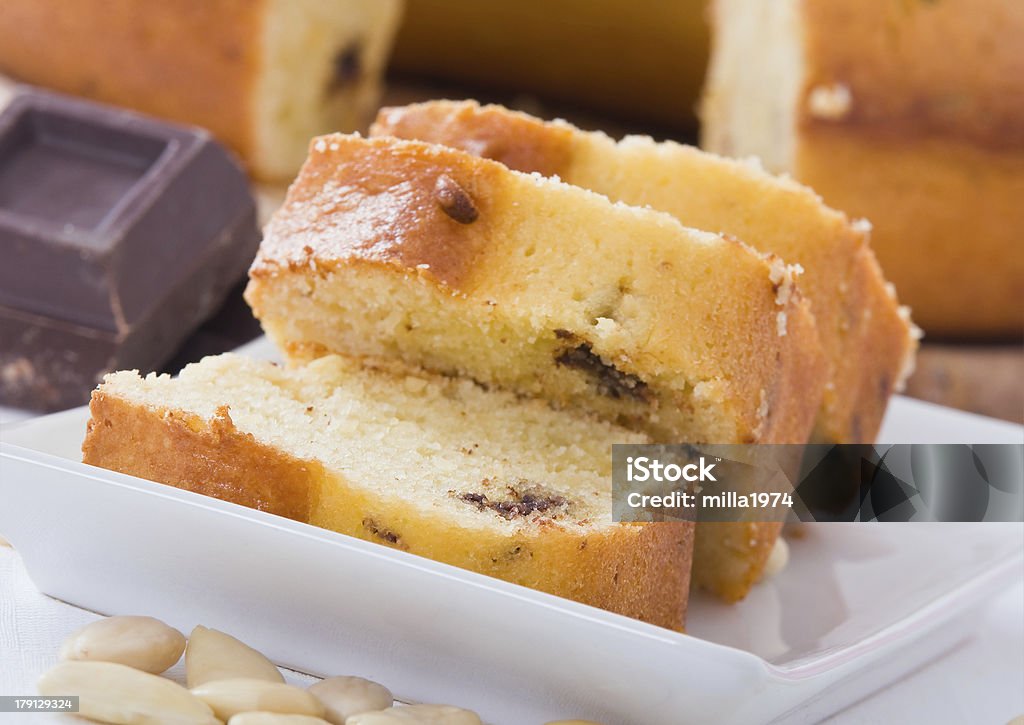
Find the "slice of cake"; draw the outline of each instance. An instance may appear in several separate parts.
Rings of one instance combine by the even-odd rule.
[[[292,360],[305,360],[328,352],[343,353],[382,367],[398,362],[444,374],[463,376],[626,422],[660,440],[727,442],[790,442],[806,440],[820,399],[823,363],[813,319],[793,279],[795,271],[777,259],[763,257],[737,241],[685,228],[669,215],[613,203],[596,194],[535,175],[530,176],[456,150],[418,142],[333,135],[315,140],[305,167],[266,230],[245,296],[268,334]]]
[[[764,252],[774,253],[804,269],[799,285],[811,303],[829,366],[829,376],[814,436],[828,442],[873,442],[890,396],[910,370],[916,343],[905,311],[900,310],[891,287],[886,284],[868,242],[869,227],[825,206],[815,192],[788,179],[767,174],[755,163],[727,159],[672,142],[656,143],[647,137],[632,136],[617,142],[602,133],[584,132],[562,121],[548,122],[497,106],[481,106],[475,102],[439,101],[381,110],[371,133],[445,144],[496,160],[513,169],[558,177],[568,183],[597,191],[615,200],[668,212],[688,226],[736,236]]]
[[[457,150],[418,142],[335,135],[317,139],[286,201],[267,227],[261,250],[251,270],[247,298],[268,335],[297,362],[335,351],[383,368],[421,367],[595,413],[665,442],[793,442],[807,440],[821,399],[825,368],[813,318],[793,279],[795,270],[732,239],[689,229],[667,214],[610,202],[600,195],[536,175],[527,175]],[[701,583],[729,599],[739,599],[757,579],[779,528],[774,524],[741,523],[699,527],[695,575]]]
[[[898,2],[887,0],[829,0],[823,3],[794,0],[717,0],[711,4],[713,49],[702,109],[702,143],[711,150],[733,156],[759,155],[772,170],[786,171],[815,188],[828,203],[872,220],[875,228],[873,245],[884,268],[929,335],[1020,338],[1024,332],[1024,257],[1019,234],[1024,225],[1024,83],[1024,4],[1018,0],[957,0]]]
[[[352,361],[331,355],[292,370],[230,354],[209,358],[185,368],[178,378],[122,372],[111,374],[94,393],[84,450],[84,462],[224,499],[445,562],[674,629],[683,627],[689,579],[693,524],[618,524],[611,521],[611,444],[646,441],[644,437],[598,419],[552,409],[542,402],[486,389],[472,381],[420,374],[394,375],[360,368]]]

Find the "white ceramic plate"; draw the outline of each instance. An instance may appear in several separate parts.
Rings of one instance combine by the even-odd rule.
[[[3,428],[0,446],[0,531],[17,546],[35,583],[48,595],[103,613],[148,613],[186,630],[197,622],[231,631],[284,666],[317,675],[353,671],[386,683],[404,701],[446,701],[475,709],[491,724],[527,725],[561,717],[586,717],[612,724],[811,722],[823,718],[940,654],[970,631],[971,612],[1024,567],[1024,524],[808,524],[804,538],[792,540],[790,567],[733,607],[699,596],[693,598],[688,637],[493,579],[235,505],[82,464],[77,460],[88,412],[78,409]],[[881,439],[887,442],[1021,442],[1023,428],[897,397],[893,402]],[[249,351],[261,356],[267,351],[261,342]]]

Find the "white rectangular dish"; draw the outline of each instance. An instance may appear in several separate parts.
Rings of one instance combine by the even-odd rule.
[[[0,429],[0,530],[22,554],[31,577],[43,593],[101,613],[150,613],[186,630],[197,623],[228,630],[284,666],[314,674],[356,673],[384,682],[404,701],[445,701],[477,710],[491,724],[527,725],[564,717],[585,717],[611,724],[811,722],[823,718],[938,655],[970,631],[970,612],[1023,571],[1024,524],[808,524],[805,537],[791,541],[791,565],[734,607],[696,596],[692,602],[687,636],[297,522],[79,463],[79,449],[88,413],[82,408]],[[886,442],[1022,442],[1023,428],[897,397],[880,438]]]

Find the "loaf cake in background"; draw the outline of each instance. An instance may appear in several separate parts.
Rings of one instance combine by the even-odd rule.
[[[21,80],[206,128],[242,157],[252,174],[263,180],[289,181],[302,163],[310,137],[331,131],[362,129],[379,104],[381,79],[401,12],[401,0],[169,0],[141,3],[134,0],[4,0],[0,5],[0,72]]]
[[[873,442],[892,392],[900,388],[912,365],[916,339],[906,311],[899,308],[892,287],[887,285],[868,242],[869,227],[825,206],[815,192],[787,178],[767,174],[755,163],[727,159],[672,142],[656,143],[648,137],[629,136],[617,143],[603,133],[583,132],[564,122],[548,122],[497,106],[481,106],[474,102],[437,101],[382,110],[370,133],[443,144],[498,161],[510,168],[526,172],[538,172],[636,206],[646,206],[675,215],[684,225],[737,237],[764,252],[773,253],[804,268],[798,284],[811,304],[830,371],[814,438],[828,442]]]
[[[940,2],[883,0],[775,0],[718,0],[713,5],[713,50],[703,105],[703,145],[710,150],[733,156],[758,155],[773,170],[788,171],[823,195],[825,201],[852,214],[867,216],[875,226],[873,244],[883,267],[927,333],[938,336],[1020,338],[1024,331],[1024,257],[1019,236],[1024,224],[1024,90],[1024,4],[1017,0],[944,0]]]
[[[391,68],[405,78],[464,84],[467,88],[487,93],[524,94],[563,106],[568,104],[621,120],[695,130],[695,110],[706,67],[708,51],[707,0],[582,0],[491,2],[476,0],[406,0],[405,16],[396,39]]]
[[[813,318],[793,279],[794,271],[777,258],[761,256],[739,241],[689,229],[667,214],[611,202],[601,195],[536,175],[526,175],[458,150],[414,141],[334,135],[317,139],[285,203],[268,226],[245,295],[270,338],[296,363],[330,352],[355,357],[372,366],[391,369],[416,368],[467,378],[600,415],[664,442],[803,442],[810,434],[824,387],[825,364]],[[695,578],[730,601],[742,597],[757,579],[778,532],[779,525],[743,522],[698,527]]]
[[[674,629],[683,627],[689,580],[693,523],[623,524],[611,522],[611,444],[646,441],[643,436],[588,416],[554,410],[542,402],[486,389],[470,381],[423,374],[389,375],[331,355],[292,370],[226,353],[186,367],[178,378],[122,372],[109,375],[93,395],[88,433],[83,446],[84,462],[224,499],[479,572]]]

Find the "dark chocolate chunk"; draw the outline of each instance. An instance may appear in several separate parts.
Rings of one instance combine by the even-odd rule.
[[[505,486],[505,499],[491,499],[485,494],[477,492],[464,492],[457,497],[461,500],[474,505],[480,510],[491,510],[508,520],[518,517],[526,517],[536,513],[544,514],[552,518],[564,512],[569,502],[564,496],[544,491],[538,486],[519,481],[516,486]],[[489,484],[489,479],[482,483]]]
[[[158,369],[193,330],[218,307],[229,289],[243,277],[259,242],[254,203],[244,174],[224,149],[204,131],[158,121],[130,112],[56,94],[22,89],[0,116],[0,314],[0,403],[53,410],[82,403],[103,374],[118,368]]]
[[[460,224],[468,224],[477,220],[479,213],[471,197],[459,183],[446,174],[442,174],[437,179],[435,186],[435,193],[439,204],[446,214]]]
[[[621,371],[613,365],[607,363],[593,352],[591,344],[587,342],[582,342],[556,355],[556,364],[580,370],[593,378],[600,394],[616,399],[627,398],[642,401],[648,400],[648,387],[641,379],[634,375]],[[579,339],[570,332],[563,330],[555,330],[555,335],[560,339]]]

